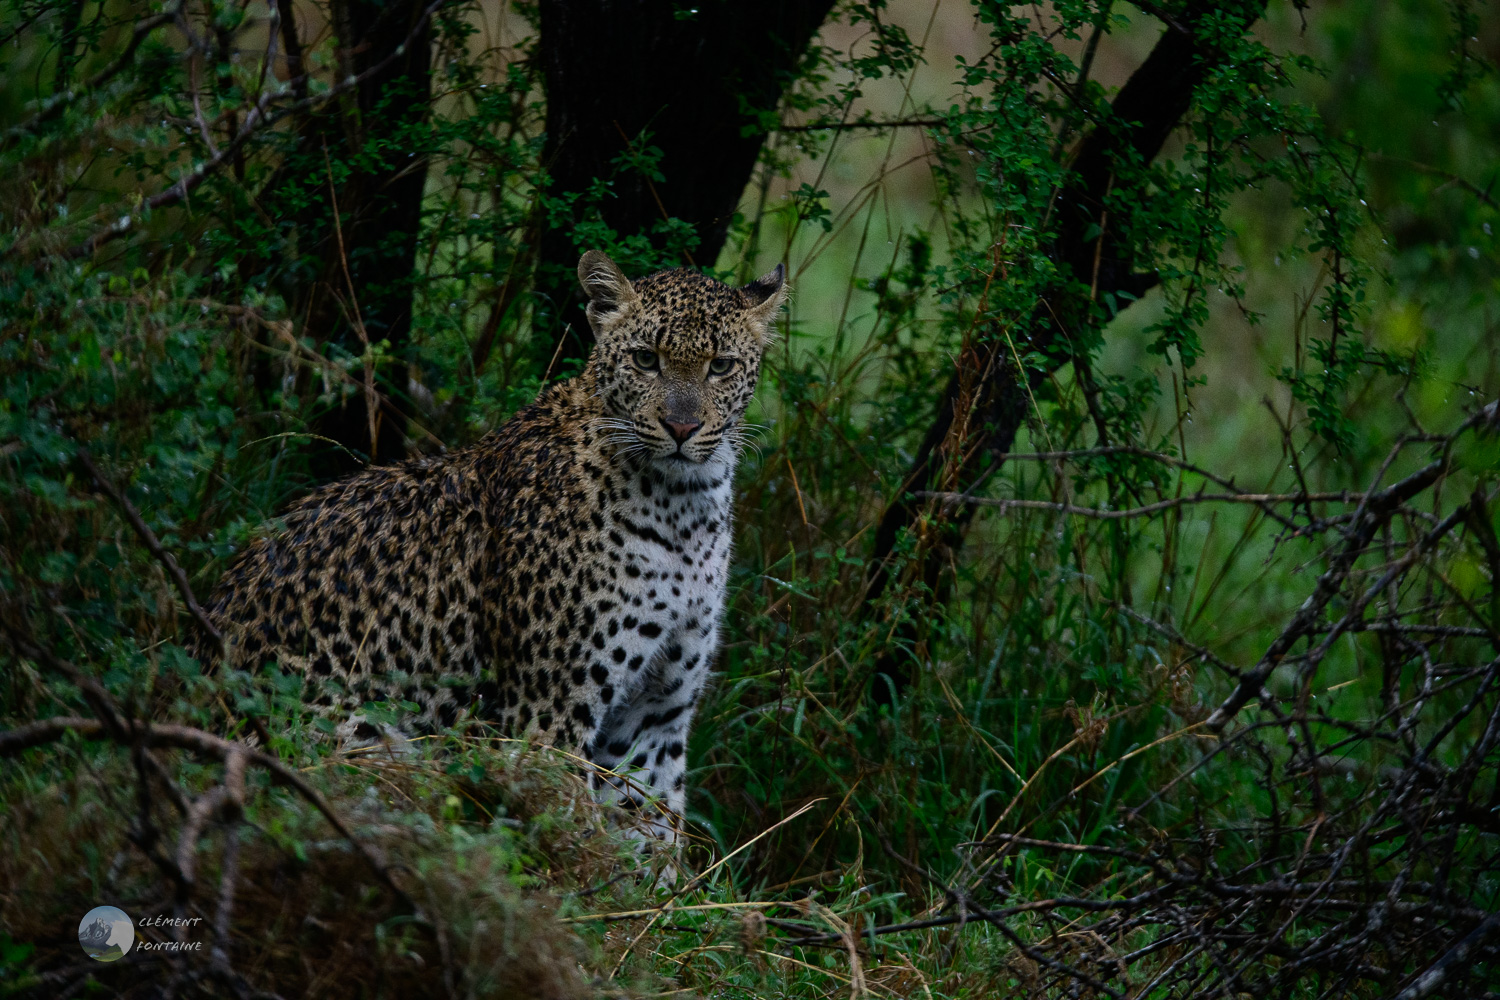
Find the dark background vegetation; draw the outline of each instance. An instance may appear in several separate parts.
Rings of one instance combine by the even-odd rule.
[[[515,3],[448,0],[4,0],[0,43],[0,993],[33,996],[736,996],[1493,997],[1500,974],[1500,478],[1500,285],[1493,228],[1500,224],[1500,19],[1489,5],[1415,0],[1332,3]],[[197,603],[240,547],[297,495],[357,468],[465,446],[580,363],[589,345],[570,273],[580,251],[598,247],[633,274],[687,265],[739,282],[786,262],[795,294],[765,370],[739,486],[739,531],[725,650],[691,743],[689,880],[658,883],[587,798],[568,759],[477,728],[437,735],[399,761],[337,751],[300,712],[294,683],[218,673],[188,656]],[[96,965],[76,948],[73,922],[101,902],[134,915],[202,916],[193,930],[142,929],[143,939],[202,945]]]

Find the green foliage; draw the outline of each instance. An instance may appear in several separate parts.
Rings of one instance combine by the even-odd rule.
[[[476,996],[520,989],[493,970],[531,948],[570,991],[579,962],[628,986],[731,996],[846,994],[862,944],[774,950],[753,911],[851,943],[873,928],[947,913],[957,885],[978,905],[1061,896],[1125,897],[1150,866],[994,844],[997,832],[1113,850],[1164,845],[1224,870],[1257,857],[1267,816],[1323,852],[1320,829],[1374,815],[1365,794],[1418,738],[1448,767],[1482,739],[1484,692],[1453,681],[1397,739],[1339,744],[1347,781],[1311,786],[1290,763],[1308,738],[1332,743],[1423,684],[1374,631],[1344,634],[1312,676],[1276,675],[1270,702],[1322,699],[1306,734],[1269,727],[1226,750],[1202,726],[1237,680],[1214,662],[1253,667],[1313,588],[1354,508],[1303,499],[1277,525],[1257,506],[1170,506],[1195,492],[1335,493],[1391,483],[1432,459],[1427,447],[1500,389],[1493,164],[1500,153],[1500,88],[1490,67],[1500,21],[1479,5],[1418,0],[1307,11],[1216,6],[1194,22],[1208,70],[1160,156],[1139,157],[1113,101],[1168,19],[1200,13],[1193,5],[940,8],[848,3],[801,61],[721,258],[699,266],[742,279],[787,262],[797,295],[759,390],[761,433],[743,463],[731,610],[718,681],[691,736],[689,869],[751,845],[679,898],[612,873],[637,858],[588,818],[565,769],[462,734],[389,772],[331,756],[291,677],[212,673],[189,656],[191,623],[168,571],[78,460],[84,447],[203,596],[243,543],[316,480],[320,417],[367,411],[369,372],[403,411],[412,454],[466,445],[529,400],[554,371],[532,340],[537,244],[543,229],[566,230],[578,250],[604,248],[632,275],[677,263],[698,246],[690,224],[666,217],[641,234],[610,231],[599,210],[627,174],[670,185],[648,130],[583,194],[553,192],[541,160],[543,110],[534,8],[452,3],[433,18],[431,95],[392,90],[365,113],[397,124],[370,142],[332,149],[305,139],[348,102],[335,38],[307,42],[304,79],[267,51],[268,10],[211,0],[185,7],[11,0],[4,5],[0,141],[0,619],[83,667],[132,713],[248,735],[230,716],[277,719],[268,749],[317,767],[321,789],[430,886]],[[8,990],[62,955],[54,924],[111,883],[146,896],[154,874],[126,844],[128,752],[74,739],[5,765],[7,899],[58,894],[53,910],[0,920],[0,983]],[[1453,633],[1428,649],[1432,678],[1495,654],[1494,439],[1473,435],[1453,446],[1453,474],[1359,565],[1370,574],[1472,495],[1488,510],[1434,549],[1432,571],[1384,602]],[[373,329],[363,343],[308,326],[290,292],[328,268],[320,248],[351,222],[329,194],[406,158],[428,164],[414,269],[392,282],[350,287],[340,322],[409,291],[410,339]],[[272,969],[295,938],[375,897],[308,805],[263,783],[254,789],[256,895],[241,906]],[[1023,913],[1009,936],[993,924],[883,936],[863,951],[868,985],[901,996],[1055,995],[1025,946],[1063,940],[1052,917]],[[984,416],[953,434],[950,452],[981,451],[975,481],[910,476],[956,363],[985,353],[1024,391],[1024,425],[1002,454],[983,454]],[[0,725],[90,710],[76,684],[6,651]],[[886,506],[927,487],[1034,506],[981,508],[966,522],[936,499],[892,543],[889,586],[871,602],[872,552]],[[1089,140],[1109,143],[1109,181],[1079,239],[1102,249],[1079,268],[1059,258],[1081,187],[1077,158]],[[369,944],[381,970],[434,960],[437,941],[383,908]],[[1456,855],[1468,907],[1500,909],[1488,843],[1478,834]],[[1425,958],[1388,951],[1389,977],[1325,985],[1331,995],[1386,995]],[[877,662],[895,651],[920,664],[911,687],[872,698]],[[553,921],[664,903],[677,909],[645,925]],[[288,884],[306,894],[306,924],[287,931],[266,914]],[[16,860],[36,848],[70,875],[63,890]],[[1154,505],[1154,516],[1105,520],[1077,512]],[[1185,953],[1163,948],[1136,988]],[[171,765],[189,784],[207,773],[185,756]],[[931,24],[974,41],[957,52]],[[1116,265],[1139,281],[1100,279]]]

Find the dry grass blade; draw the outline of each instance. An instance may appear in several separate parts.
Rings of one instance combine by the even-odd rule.
[[[795,811],[759,833],[713,864],[702,873],[692,878],[680,888],[675,890],[667,901],[650,912],[650,918],[645,926],[629,941],[616,962],[610,978],[617,977],[632,951],[660,917],[673,909],[678,898],[709,878],[713,873],[733,858],[776,830],[801,816],[824,799],[819,798],[806,803]]]

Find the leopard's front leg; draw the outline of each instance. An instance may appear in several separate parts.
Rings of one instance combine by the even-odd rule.
[[[655,834],[670,844],[678,841],[685,804],[686,742],[697,702],[706,684],[710,661],[717,648],[717,624],[692,622],[672,635],[650,666],[650,672],[632,698],[616,706],[601,723],[591,748],[593,764],[614,774],[599,774],[596,784],[601,801],[618,803],[628,808],[650,810],[646,822]]]

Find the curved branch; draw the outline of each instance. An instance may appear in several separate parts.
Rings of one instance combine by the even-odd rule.
[[[238,755],[246,763],[268,771],[275,781],[292,789],[316,809],[343,839],[347,840],[367,863],[383,884],[405,903],[416,906],[395,882],[388,867],[371,848],[357,837],[331,805],[296,772],[271,755],[197,729],[183,725],[135,722],[132,735],[145,746],[181,749],[229,763]],[[131,740],[121,740],[97,719],[74,716],[59,716],[0,732],[0,757],[13,756],[25,750],[56,741],[69,731],[89,739],[109,739],[129,745]],[[195,804],[195,809],[204,810],[206,806]]]
[[[138,22],[125,49],[118,58],[86,82],[80,90],[71,89],[48,98],[39,111],[30,118],[18,125],[6,130],[0,142],[8,142],[26,135],[37,126],[56,117],[74,101],[97,89],[124,69],[132,60],[136,51],[148,35],[156,29],[177,19],[183,8],[180,3],[176,8]]]
[[[220,647],[223,643],[223,634],[212,622],[196,598],[185,573],[170,552],[164,548],[157,537],[128,498],[98,468],[87,449],[80,446],[77,452],[79,462],[99,486],[121,509],[126,519],[150,552],[162,565],[176,586],[188,609],[202,630]]]

